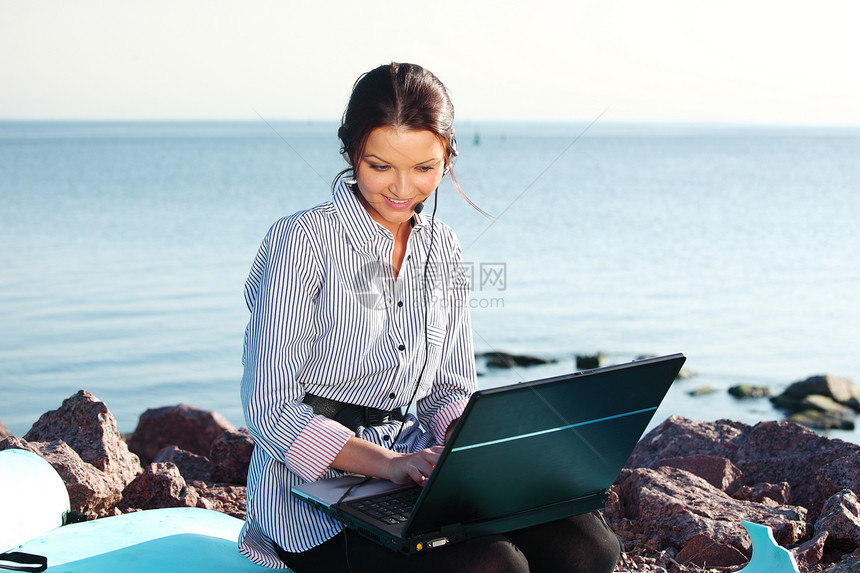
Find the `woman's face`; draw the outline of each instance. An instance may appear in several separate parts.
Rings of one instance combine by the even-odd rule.
[[[438,186],[444,174],[445,151],[439,138],[434,133],[425,130],[419,131],[400,129],[389,127],[381,127],[373,130],[368,137],[363,153],[355,167],[356,178],[363,204],[372,218],[395,234],[399,226],[413,216],[415,206],[428,198]]]

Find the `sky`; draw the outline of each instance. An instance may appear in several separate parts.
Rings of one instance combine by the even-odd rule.
[[[601,115],[604,121],[667,122],[721,122],[767,124],[860,125],[860,77],[858,70],[860,5],[856,0],[648,0],[492,0],[437,0],[430,2],[367,0],[298,0],[225,2],[220,0],[0,0],[0,119],[258,119],[339,120],[354,81],[361,73],[391,61],[410,61],[429,68],[448,86],[459,119],[587,121]]]

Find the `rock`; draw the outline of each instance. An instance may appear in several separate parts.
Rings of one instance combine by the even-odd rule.
[[[15,436],[8,436],[0,440],[0,451],[8,449],[20,449],[30,451],[34,453],[39,454],[38,450],[32,445],[27,442],[27,441]]]
[[[795,405],[809,395],[820,395],[828,397],[838,403],[849,407],[856,412],[860,412],[860,388],[848,379],[828,374],[813,376],[801,381],[793,383],[780,395],[774,398],[774,404],[782,408],[793,410],[797,409]]]
[[[553,359],[544,359],[532,356],[524,355],[516,355],[503,352],[488,352],[478,355],[487,359],[486,366],[489,368],[497,368],[502,369],[516,367],[525,367],[544,364],[556,363],[557,361]]]
[[[208,482],[213,480],[214,467],[211,461],[206,457],[197,455],[174,446],[168,446],[159,452],[153,460],[154,463],[163,463],[170,462],[177,466],[182,476],[187,482],[198,481]]]
[[[823,465],[820,464],[815,477],[819,490],[824,498],[829,498],[844,489],[850,489],[856,493],[860,491],[860,451],[855,451]]]
[[[741,471],[728,459],[721,457],[702,454],[687,456],[677,457],[660,460],[654,465],[654,469],[665,466],[673,467],[687,471],[705,480],[714,487],[730,494],[741,485],[743,476]]]
[[[770,388],[766,387],[755,386],[743,384],[733,386],[728,389],[729,394],[739,399],[750,399],[766,397],[771,395],[772,391]]]
[[[732,495],[735,499],[739,499],[758,503],[762,503],[773,506],[789,504],[791,499],[791,490],[790,485],[786,482],[781,482],[776,484],[770,483],[761,483],[750,486],[745,485],[738,488]]]
[[[857,573],[860,569],[860,550],[858,550],[845,557],[838,563],[821,571],[821,573]]]
[[[825,503],[820,514],[815,523],[816,532],[827,532],[827,537],[826,545],[847,553],[860,548],[860,506],[856,495],[853,491],[845,489],[830,497]]]
[[[588,370],[598,368],[602,366],[604,362],[604,356],[601,352],[596,354],[588,355],[576,355],[576,368],[579,370]]]
[[[69,497],[71,510],[80,512],[90,519],[111,515],[113,508],[122,498],[122,486],[120,481],[82,460],[78,453],[62,440],[56,440],[52,442],[28,442],[20,438],[10,436],[0,442],[0,450],[9,449],[24,449],[40,455],[55,469],[65,484]]]
[[[683,565],[693,565],[704,568],[717,564],[721,567],[733,566],[746,564],[750,559],[733,546],[716,542],[706,535],[697,535],[691,539],[677,555],[674,560]]]
[[[70,446],[83,460],[101,470],[115,482],[120,490],[134,479],[141,471],[140,461],[136,455],[132,454],[118,431],[114,417],[108,410],[107,406],[86,390],[81,390],[64,401],[59,409],[44,413],[23,438],[29,442],[50,442],[61,440]]]
[[[635,537],[658,540],[661,544],[682,548],[697,535],[705,535],[718,544],[733,546],[747,556],[751,553],[750,539],[740,522],[744,519],[772,527],[776,540],[783,545],[792,545],[807,536],[806,508],[792,506],[770,507],[732,498],[706,481],[686,471],[667,466],[656,470],[645,468],[634,469],[624,481],[613,486],[618,496],[618,506],[607,512],[617,529],[634,529]]]
[[[699,454],[717,456],[732,460],[737,449],[737,442],[752,428],[748,424],[727,420],[719,420],[715,422],[702,422],[674,415],[665,420],[645,435],[635,447],[625,466],[629,468],[646,467],[653,467],[662,459],[690,456]]]
[[[215,465],[214,478],[218,481],[234,484],[246,484],[249,465],[254,446],[254,441],[245,427],[235,431],[226,431],[213,442],[209,457]]]
[[[716,393],[717,391],[716,389],[710,386],[703,386],[690,391],[689,390],[688,394],[695,397],[698,396],[708,395]]]
[[[847,418],[842,415],[836,415],[816,409],[809,409],[793,413],[787,416],[787,421],[793,422],[810,428],[824,430],[838,429],[850,431],[855,428],[855,424],[854,420]]]
[[[143,472],[125,488],[119,508],[124,512],[136,510],[152,509],[170,507],[198,507],[199,496],[194,487],[188,485],[181,475],[177,466],[171,463],[152,463],[145,467]]]
[[[194,487],[199,495],[198,506],[228,514],[244,520],[246,515],[246,486],[214,485],[196,481],[193,481],[189,484]]]
[[[0,422],[0,440],[1,440],[11,435],[11,433],[6,425],[1,421]]]
[[[60,439],[50,443],[33,443],[41,456],[53,466],[65,483],[70,499],[70,508],[86,515],[88,520],[111,515],[114,507],[122,498],[121,482],[111,475],[82,460],[75,450]]]
[[[841,416],[848,417],[854,415],[854,410],[837,402],[828,396],[813,394],[805,397],[799,402],[799,410],[817,410],[837,416]]]
[[[820,469],[837,460],[860,451],[860,446],[837,440],[831,440],[795,423],[770,421],[757,424],[736,442],[738,450],[730,459],[743,472],[745,486],[765,482],[771,483],[785,481],[791,487],[791,503],[808,508],[815,516],[826,499],[818,487],[817,475]]]
[[[824,554],[825,543],[828,535],[826,531],[814,535],[809,541],[800,545],[793,551],[798,565],[803,570],[808,570],[813,566],[820,562]]]
[[[129,449],[139,455],[142,461],[149,464],[164,447],[173,445],[197,455],[207,456],[215,439],[225,431],[236,429],[219,413],[198,409],[181,404],[179,405],[146,410],[141,416],[136,429],[128,441]]]
[[[682,368],[676,377],[676,379],[682,380],[683,379],[688,379],[697,376],[697,372],[693,370],[686,368]]]

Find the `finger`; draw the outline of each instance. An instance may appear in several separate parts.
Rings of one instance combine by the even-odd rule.
[[[427,479],[423,472],[415,465],[411,465],[407,467],[407,472],[411,479],[417,484],[423,486]]]

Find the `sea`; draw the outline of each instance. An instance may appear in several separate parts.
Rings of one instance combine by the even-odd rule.
[[[456,126],[460,152],[453,171],[460,188],[489,218],[468,204],[447,179],[436,193],[436,215],[457,231],[472,282],[470,302],[476,351],[524,354],[552,361],[540,366],[493,369],[477,358],[480,388],[554,376],[577,369],[576,356],[601,354],[606,365],[643,356],[684,352],[691,376],[675,382],[651,425],[673,414],[701,420],[732,419],[748,423],[785,418],[767,399],[737,400],[727,390],[737,384],[765,385],[777,394],[795,381],[826,372],[860,382],[860,128],[693,124],[624,124],[601,122],[461,122]],[[145,409],[181,404],[218,411],[237,427],[245,425],[239,397],[243,332],[249,316],[242,289],[261,239],[275,219],[329,200],[335,175],[344,168],[334,123],[260,120],[231,122],[0,122],[0,419],[15,435],[23,435],[40,416],[83,388],[107,404],[122,432],[132,432]],[[860,443],[859,430],[826,432],[828,436]]]

